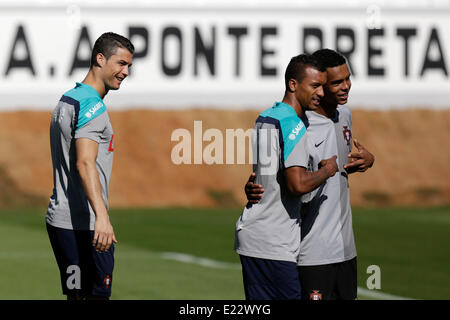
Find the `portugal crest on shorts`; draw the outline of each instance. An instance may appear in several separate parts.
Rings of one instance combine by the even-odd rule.
[[[347,141],[347,145],[350,145],[351,137],[352,139],[352,134],[350,129],[348,129],[348,126],[343,126],[344,130],[343,129],[344,139]]]
[[[111,282],[112,280],[110,275],[106,275],[105,279],[104,277],[104,282],[107,289],[108,289],[111,284]]]
[[[309,297],[310,297],[310,300],[322,300],[322,295],[319,290],[313,290]]]

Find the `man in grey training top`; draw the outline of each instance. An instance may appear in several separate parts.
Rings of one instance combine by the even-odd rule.
[[[258,204],[246,207],[236,224],[235,243],[235,250],[240,255],[246,299],[251,300],[269,300],[274,299],[293,300],[300,299],[301,293],[296,264],[300,243],[300,205],[299,196],[312,191],[337,172],[336,156],[332,155],[325,160],[321,159],[321,169],[308,173],[307,168],[309,156],[305,126],[300,117],[305,110],[317,107],[323,94],[323,86],[326,82],[326,74],[315,58],[309,55],[299,55],[292,58],[286,69],[285,78],[285,91],[283,99],[259,115],[256,121],[252,144],[257,181],[268,189]]]
[[[328,155],[337,155],[339,173],[329,179],[322,185],[314,191],[303,197],[300,250],[298,258],[299,276],[302,289],[302,299],[320,300],[325,299],[344,299],[348,300],[357,298],[357,284],[356,251],[353,234],[348,181],[348,174],[355,172],[364,172],[374,164],[374,156],[355,140],[353,141],[358,151],[351,154],[352,146],[352,117],[350,109],[344,106],[347,102],[351,86],[350,73],[345,58],[337,52],[327,49],[322,49],[312,54],[326,67],[327,75],[327,81],[325,85],[325,94],[318,107],[313,110],[306,111],[302,119],[307,128],[306,132],[310,154],[308,165],[310,172],[320,169],[320,160]],[[256,185],[251,182],[252,177],[246,185],[246,193],[251,203],[258,202],[259,195],[263,192],[261,185]]]
[[[103,99],[109,90],[119,90],[122,81],[128,76],[132,62],[134,47],[128,39],[115,33],[105,33],[96,40],[92,52],[90,69],[85,79],[63,95],[53,111],[50,128],[50,141],[52,158],[54,186],[46,217],[47,230],[60,272],[62,289],[68,299],[107,299],[111,296],[112,275],[114,264],[114,245],[117,241],[108,214],[108,188],[111,174],[114,148],[114,134]]]

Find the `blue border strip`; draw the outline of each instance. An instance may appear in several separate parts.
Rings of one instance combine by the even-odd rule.
[[[75,130],[77,126],[78,122],[80,108],[80,104],[79,101],[70,97],[63,95],[60,100],[60,101],[71,105],[74,106],[75,115],[74,116],[74,121],[72,131],[72,137],[76,136],[75,135]]]
[[[257,122],[262,123],[266,123],[275,125],[276,129],[278,129],[279,133],[279,141],[281,152],[281,159],[282,169],[286,168],[285,167],[284,158],[284,146],[283,133],[282,133],[280,121],[274,118],[270,117],[259,116],[256,121]]]

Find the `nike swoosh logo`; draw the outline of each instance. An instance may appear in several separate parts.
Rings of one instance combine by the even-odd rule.
[[[321,145],[326,139],[324,139],[324,140],[317,144],[315,144],[315,147],[317,147]]]

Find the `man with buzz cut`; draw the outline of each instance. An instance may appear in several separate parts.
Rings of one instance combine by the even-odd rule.
[[[317,107],[323,95],[323,86],[326,82],[326,72],[313,56],[302,54],[291,59],[285,74],[285,84],[286,88],[283,100],[260,114],[256,121],[252,141],[256,181],[264,186],[267,190],[257,205],[247,205],[236,224],[235,237],[235,250],[240,256],[246,300],[298,300],[301,296],[301,291],[296,264],[300,245],[300,205],[299,196],[312,191],[337,172],[336,155],[321,161],[321,168],[314,172],[307,172],[309,155],[304,125],[300,117],[304,110]]]
[[[350,71],[344,57],[337,52],[329,49],[321,49],[312,54],[327,67],[327,82],[325,86],[325,95],[321,102],[320,107],[305,114],[303,119],[306,123],[308,137],[311,149],[311,157],[309,163],[311,170],[317,170],[320,158],[328,154],[338,154],[339,173],[322,186],[303,199],[305,208],[302,218],[301,243],[298,261],[300,281],[302,285],[302,298],[307,299],[337,299],[351,300],[357,298],[357,273],[356,248],[353,234],[348,175],[357,171],[362,172],[371,167],[374,161],[374,156],[355,140],[353,142],[358,151],[352,154],[352,112],[346,105],[351,87]]]
[[[351,154],[352,146],[352,117],[350,109],[343,105],[347,103],[351,86],[350,71],[344,57],[337,52],[329,49],[321,49],[312,54],[326,67],[327,75],[327,81],[325,85],[325,94],[318,107],[305,112],[302,119],[307,128],[306,132],[310,154],[308,169],[314,171],[320,169],[320,159],[327,156],[337,154],[339,173],[329,179],[322,185],[312,192],[302,197],[303,204],[301,215],[301,240],[298,261],[299,276],[302,289],[302,299],[313,300],[329,300],[340,299],[351,300],[357,298],[357,275],[356,250],[352,226],[352,218],[349,193],[348,174],[356,172],[364,172],[374,164],[374,156],[355,140],[353,142],[358,151]],[[252,199],[252,203],[258,200],[255,194],[261,193],[260,187],[249,183],[246,187],[247,196]]]
[[[49,237],[60,272],[62,290],[69,300],[110,299],[113,278],[114,256],[114,245],[117,241],[108,214],[108,192],[113,160],[114,142],[114,133],[103,99],[109,90],[118,90],[122,82],[128,75],[132,62],[134,47],[128,39],[120,35],[109,32],[101,35],[96,41],[92,51],[90,68],[86,77],[81,83],[76,83],[74,88],[64,93],[53,112],[50,127],[50,142],[52,159],[54,187],[46,215],[46,224]]]

